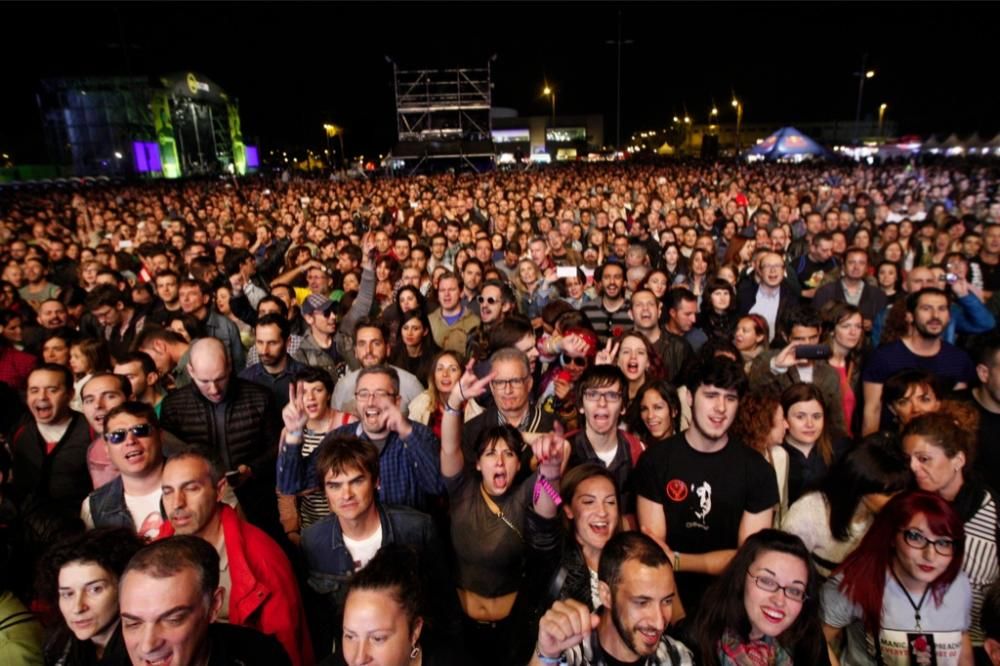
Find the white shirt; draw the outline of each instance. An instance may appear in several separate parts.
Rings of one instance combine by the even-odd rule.
[[[355,571],[359,570],[368,564],[380,548],[382,544],[382,533],[381,522],[378,527],[371,536],[358,540],[352,539],[343,534],[343,538],[345,546],[350,553],[354,562],[354,567]]]
[[[780,302],[780,287],[771,288],[761,285],[758,288],[756,300],[749,312],[751,314],[757,314],[761,316],[768,322],[769,328],[769,342],[773,341],[776,331],[777,315]]]

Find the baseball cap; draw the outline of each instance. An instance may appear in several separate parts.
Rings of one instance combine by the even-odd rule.
[[[310,294],[305,300],[302,307],[303,314],[310,315],[320,312],[325,313],[337,305],[327,297],[317,294]]]

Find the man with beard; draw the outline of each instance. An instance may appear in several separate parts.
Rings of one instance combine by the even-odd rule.
[[[586,605],[572,599],[557,601],[540,620],[537,647],[530,666],[544,666],[561,663],[571,666],[587,666],[610,663],[649,666],[684,666],[693,664],[693,655],[684,645],[664,634],[672,618],[672,607],[676,594],[676,586],[669,560],[662,549],[653,539],[639,532],[622,532],[611,538],[602,550],[599,562],[598,589],[602,608],[592,614]]]
[[[59,299],[47,299],[39,305],[37,320],[37,325],[25,325],[23,333],[23,343],[26,350],[40,350],[44,337],[49,331],[56,330],[68,324],[68,314],[66,306]]]
[[[340,411],[352,411],[356,386],[362,369],[384,365],[388,354],[386,331],[382,322],[366,318],[358,322],[355,331],[355,344],[354,353],[362,367],[346,374],[338,382],[332,400],[333,406]],[[423,386],[413,374],[394,366],[389,366],[396,372],[399,383],[398,391],[400,400],[400,408],[405,414],[410,402],[424,391]]]
[[[238,329],[234,323],[216,311],[211,304],[212,297],[210,287],[205,282],[198,280],[186,279],[181,281],[179,289],[181,309],[184,313],[194,316],[201,324],[206,336],[213,337],[225,343],[233,367],[240,368],[244,367],[245,355]]]
[[[638,497],[638,520],[641,530],[662,542],[672,560],[680,596],[691,618],[696,614],[698,603],[712,579],[726,567],[743,541],[752,534],[771,525],[774,507],[779,500],[776,476],[766,460],[744,444],[730,438],[728,432],[736,416],[740,400],[747,390],[747,381],[741,363],[715,358],[693,369],[688,378],[688,401],[692,411],[692,424],[689,429],[646,451],[636,467],[635,486]]]
[[[278,408],[282,409],[288,403],[289,387],[294,377],[305,366],[287,354],[290,329],[289,321],[280,314],[268,314],[258,320],[255,329],[255,347],[258,353],[259,362],[244,369],[239,373],[240,377],[265,387],[274,395]]]
[[[633,323],[627,305],[625,294],[625,274],[622,265],[618,263],[606,262],[595,272],[595,279],[600,286],[601,298],[583,304],[581,310],[587,317],[598,336],[598,345],[602,347],[609,337],[617,337],[623,332],[632,328]]]
[[[430,429],[421,424],[410,421],[401,413],[400,382],[398,372],[391,366],[374,365],[363,369],[357,374],[354,395],[354,403],[359,422],[336,428],[334,435],[356,437],[373,443],[379,452],[379,500],[384,504],[402,505],[425,512],[430,505],[430,498],[444,494],[445,490],[440,472],[439,444]],[[312,486],[311,480],[315,478],[316,455],[304,460],[297,449],[304,433],[286,430],[282,434],[278,465],[278,491],[283,494],[293,494]]]
[[[226,482],[218,466],[202,451],[194,447],[178,451],[169,458],[162,470],[162,504],[169,523],[161,532],[162,537],[175,534],[199,537],[214,547],[220,558],[220,584],[224,591],[218,618],[234,625],[246,626],[276,637],[296,666],[313,663],[311,644],[297,582],[287,557],[278,545],[262,531],[240,518],[235,509],[222,502]]]
[[[73,379],[67,367],[53,364],[40,364],[29,376],[27,382],[27,405],[31,414],[15,430],[10,443],[13,458],[11,472],[10,497],[24,510],[43,506],[73,513],[93,487],[86,463],[86,452],[91,439],[86,419],[69,407],[73,394]]]
[[[154,411],[149,405],[139,402],[126,402],[110,410],[105,419],[104,445],[107,455],[119,476],[91,493],[81,506],[81,518],[88,529],[99,527],[128,527],[146,539],[158,537],[163,518],[160,512],[161,478],[164,461],[161,433]]]
[[[950,321],[950,303],[948,293],[934,287],[926,287],[908,296],[906,300],[907,318],[911,325],[909,334],[896,342],[878,347],[863,369],[864,407],[863,436],[878,431],[884,417],[881,396],[884,382],[897,371],[909,368],[924,370],[937,376],[946,391],[962,389],[972,384],[976,377],[975,366],[966,352],[946,342],[942,338]]]
[[[166,391],[160,384],[160,375],[152,358],[144,352],[134,351],[116,359],[113,370],[114,374],[122,376],[129,380],[135,400],[152,406],[158,417],[162,402],[166,395]]]

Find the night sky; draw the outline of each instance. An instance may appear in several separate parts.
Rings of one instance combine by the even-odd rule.
[[[620,4],[598,3],[307,4],[287,3],[159,3],[60,5],[53,3],[5,4],[0,36],[5,58],[0,113],[0,149],[24,164],[46,161],[35,95],[40,78],[71,75],[154,74],[189,70],[204,74],[240,100],[244,138],[263,147],[324,147],[323,122],[344,125],[349,154],[385,152],[396,139],[390,57],[402,67],[481,67],[496,53],[494,105],[513,107],[525,115],[549,113],[549,101],[539,94],[546,78],[556,89],[558,114],[604,113],[606,142],[614,141],[616,70],[614,39],[620,10],[624,36],[635,43],[624,47],[622,137],[635,130],[665,126],[671,116],[687,114],[703,122],[714,100],[724,122],[732,120],[731,89],[745,102],[745,123],[787,123],[854,119],[858,72],[863,52],[878,75],[866,83],[863,116],[875,116],[880,102],[889,103],[888,119],[898,122],[901,133],[979,133],[988,140],[1000,129],[1000,98],[996,86],[996,56],[991,6],[917,3],[865,4]]]

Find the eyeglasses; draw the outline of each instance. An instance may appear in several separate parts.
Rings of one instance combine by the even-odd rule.
[[[130,433],[136,437],[145,437],[149,436],[152,429],[151,425],[147,423],[135,425],[127,429],[120,429],[105,433],[103,437],[108,444],[118,445],[125,441],[126,437]]]
[[[486,304],[493,305],[499,302],[499,299],[492,297],[486,297],[481,295],[477,297],[478,304]]]
[[[923,533],[915,529],[906,529],[902,530],[904,539],[907,545],[918,550],[924,550],[929,544],[933,544],[934,549],[939,555],[946,556],[952,556],[954,553],[955,542],[953,539],[943,538],[932,541],[926,537]]]
[[[564,353],[561,356],[561,366],[575,365],[579,367],[586,367],[588,362],[585,357],[567,357]]]
[[[502,390],[507,388],[508,386],[512,388],[519,388],[524,385],[528,378],[527,374],[526,376],[507,379],[495,379],[490,382],[491,387],[495,390]]]
[[[396,393],[391,392],[380,389],[373,391],[366,389],[355,392],[355,397],[357,400],[366,401],[373,396],[377,399],[390,398],[396,397]]]
[[[599,402],[602,398],[609,404],[618,404],[622,399],[622,393],[614,391],[601,391],[594,389],[588,389],[583,392],[585,400],[592,402]]]
[[[804,588],[794,586],[781,586],[776,579],[766,575],[762,576],[754,576],[748,569],[747,574],[754,582],[757,588],[763,591],[771,593],[781,590],[786,599],[797,602],[804,602],[808,597]]]
[[[325,311],[320,311],[316,313],[324,317],[329,318],[336,317],[336,311],[332,308]]]

